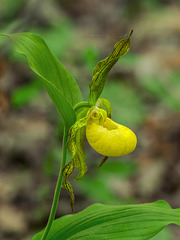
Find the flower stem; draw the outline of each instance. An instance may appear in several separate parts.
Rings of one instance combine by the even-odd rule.
[[[63,177],[63,176],[62,172],[65,165],[66,159],[66,155],[67,151],[66,144],[68,136],[68,130],[67,132],[65,128],[64,132],[63,143],[63,149],[62,160],[60,169],[58,179],[57,181],[55,190],[54,195],[53,201],[49,217],[48,222],[45,229],[43,234],[41,238],[41,240],[46,240],[49,233],[53,222],[55,217],[57,207],[60,194],[61,188]]]

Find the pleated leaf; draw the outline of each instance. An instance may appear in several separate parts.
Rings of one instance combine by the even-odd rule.
[[[95,204],[89,207],[83,211],[79,213],[72,215],[68,215],[58,219],[54,221],[50,232],[48,236],[47,240],[78,240],[82,239],[91,240],[102,240],[106,239],[117,240],[147,240],[153,237],[165,227],[169,224],[173,223],[179,225],[180,225],[180,209],[172,209],[166,202],[162,201],[158,201],[153,203],[144,204],[126,205],[122,206]],[[43,232],[42,230],[41,232],[34,236],[31,240],[40,240]]]
[[[5,35],[1,34],[1,36],[8,36],[12,40],[15,50],[20,53],[26,56],[28,61],[29,65],[34,72],[41,77],[44,84],[49,94],[63,118],[65,122],[66,126],[70,127],[74,122],[75,118],[75,114],[73,110],[73,106],[79,102],[83,100],[78,86],[76,82],[66,69],[57,59],[51,52],[48,47],[44,40],[39,36],[35,34],[29,33],[16,33],[14,34]]]

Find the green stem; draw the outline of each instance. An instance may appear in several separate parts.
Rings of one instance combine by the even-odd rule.
[[[63,143],[63,152],[61,165],[58,178],[55,189],[53,201],[49,217],[48,222],[45,229],[43,234],[41,238],[41,240],[45,240],[47,237],[49,233],[53,222],[55,217],[57,207],[60,194],[61,188],[63,177],[63,176],[62,172],[66,162],[66,155],[67,151],[66,144],[68,137],[68,130],[67,132],[65,128],[64,132]]]

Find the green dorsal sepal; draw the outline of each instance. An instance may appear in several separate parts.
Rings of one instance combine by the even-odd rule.
[[[89,85],[90,89],[88,100],[90,104],[94,105],[101,94],[105,84],[105,82],[109,72],[114,65],[119,59],[121,57],[127,53],[129,51],[130,47],[130,38],[133,32],[133,30],[131,30],[129,34],[128,38],[123,39],[115,44],[113,50],[109,56],[103,60],[99,62],[97,66],[95,67],[92,80]]]

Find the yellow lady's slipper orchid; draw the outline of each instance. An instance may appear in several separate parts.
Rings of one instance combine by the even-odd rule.
[[[135,149],[137,142],[136,136],[130,129],[111,120],[111,112],[112,110],[111,105],[107,99],[99,98],[103,89],[109,72],[114,65],[118,60],[121,57],[129,51],[130,45],[130,38],[133,31],[131,30],[128,37],[116,43],[112,52],[108,57],[98,63],[93,72],[93,78],[89,85],[90,91],[88,98],[88,102],[83,101],[78,103],[73,107],[76,114],[76,122],[71,127],[69,131],[69,137],[66,145],[68,150],[71,154],[71,160],[63,169],[63,185],[69,192],[71,199],[71,206],[73,212],[74,196],[72,186],[67,180],[73,172],[75,167],[79,170],[79,175],[74,179],[77,180],[84,176],[87,170],[85,158],[85,133],[86,131],[86,136],[89,143],[95,151],[105,156],[100,163],[99,168],[107,160],[108,156],[121,156],[130,153]]]
[[[96,107],[94,107],[94,108],[90,114],[87,125],[86,130],[86,137],[89,143],[94,150],[99,153],[106,156],[121,156],[132,152],[135,148],[137,143],[137,139],[136,136],[133,131],[128,128],[113,121],[109,118],[107,116],[106,112],[102,109],[100,109]]]

